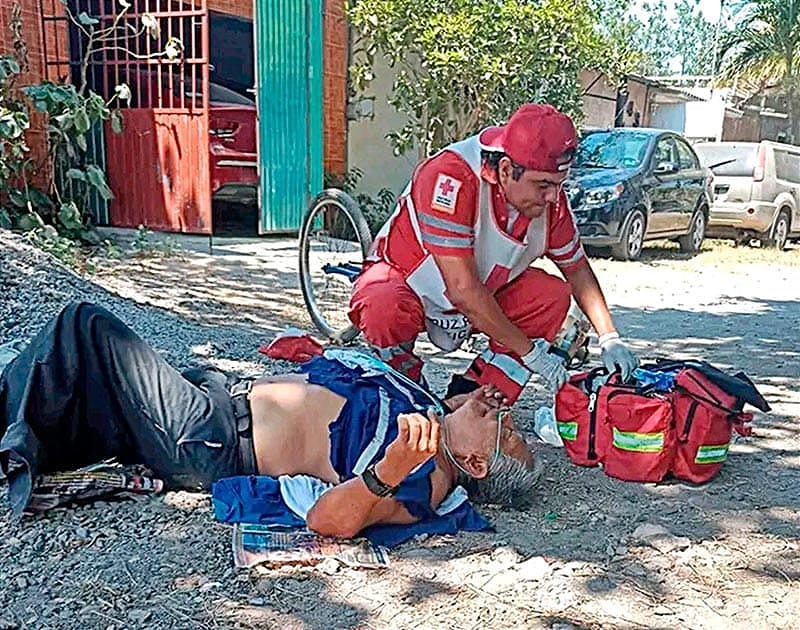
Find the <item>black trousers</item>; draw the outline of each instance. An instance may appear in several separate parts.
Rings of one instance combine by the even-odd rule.
[[[219,477],[256,473],[246,396],[231,397],[230,389],[237,381],[218,371],[195,369],[182,374],[170,366],[126,325],[104,308],[88,303],[74,303],[65,307],[4,370],[0,380],[0,463],[9,480],[9,497],[14,511],[22,511],[30,496],[32,477],[39,473],[73,469],[113,457],[124,463],[143,463],[171,487],[205,489]]]

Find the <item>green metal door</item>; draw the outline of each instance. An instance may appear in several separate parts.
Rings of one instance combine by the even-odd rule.
[[[312,196],[323,188],[323,59],[322,42],[323,0],[255,0],[255,36],[256,98],[258,110],[258,137],[260,192],[260,232],[298,231],[305,210]]]

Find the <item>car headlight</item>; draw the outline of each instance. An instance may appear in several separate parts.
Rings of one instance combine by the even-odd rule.
[[[594,188],[587,191],[584,196],[584,203],[587,205],[602,205],[619,198],[624,190],[624,184],[620,183],[611,186]]]

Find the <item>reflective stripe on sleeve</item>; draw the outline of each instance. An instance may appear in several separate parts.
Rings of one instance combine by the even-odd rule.
[[[494,352],[487,348],[480,355],[482,359],[502,372],[521,387],[524,387],[530,378],[531,372],[525,367],[509,355]]]

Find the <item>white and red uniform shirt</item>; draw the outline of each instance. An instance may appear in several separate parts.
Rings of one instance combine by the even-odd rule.
[[[428,331],[433,342],[445,349],[455,348],[470,332],[469,324],[464,316],[456,312],[446,293],[444,281],[432,255],[474,257],[480,279],[489,290],[494,292],[518,276],[537,258],[546,255],[562,269],[567,270],[579,264],[585,256],[565,194],[561,191],[558,201],[539,217],[528,220],[506,202],[505,197],[492,172],[482,168],[481,147],[477,135],[447,147],[420,165],[398,201],[393,213],[376,237],[369,259],[386,261],[405,275],[406,281],[423,303]]]

